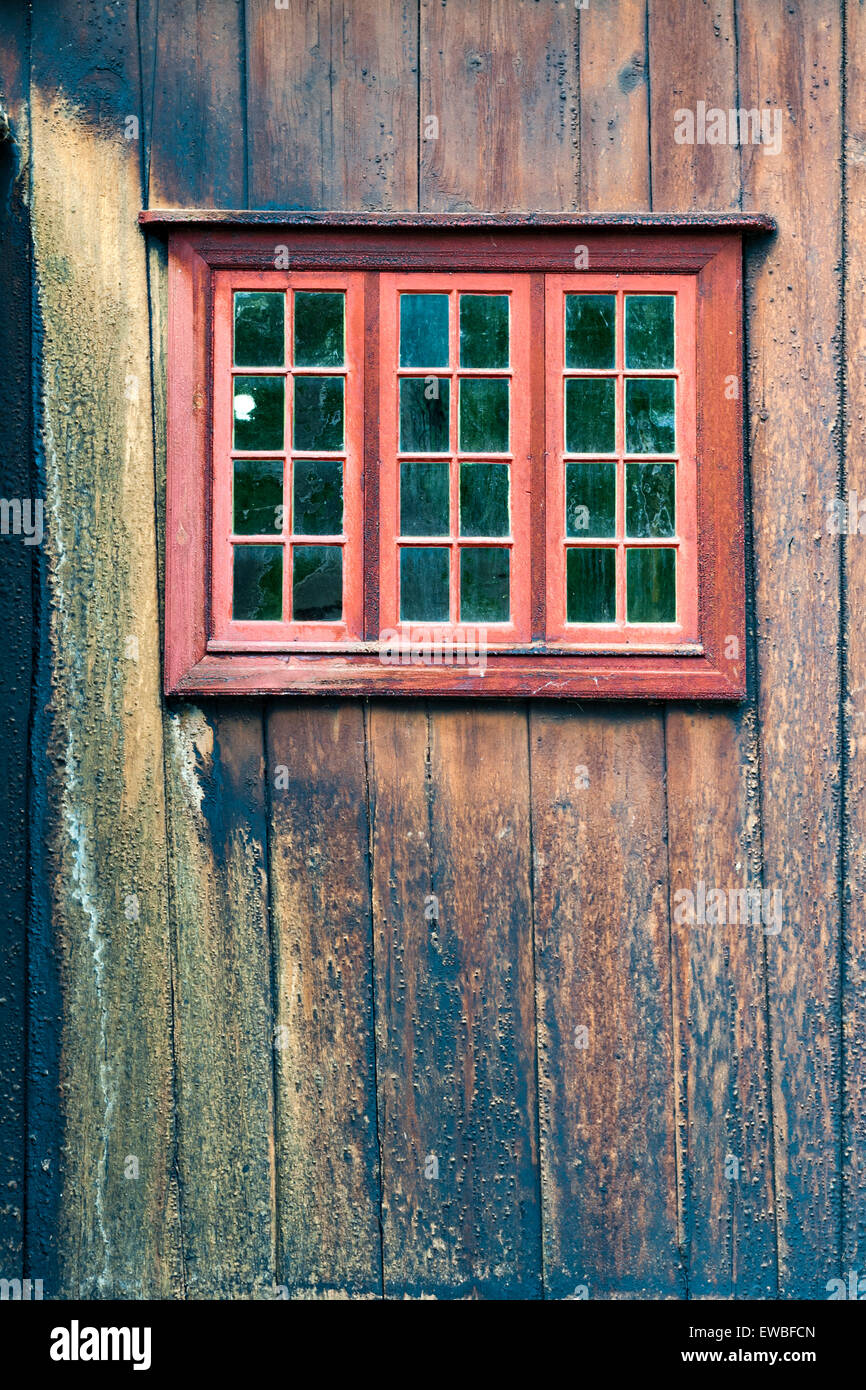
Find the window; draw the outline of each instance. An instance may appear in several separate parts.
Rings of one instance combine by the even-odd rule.
[[[142,221],[168,233],[169,296],[166,551],[166,691],[171,694],[301,692],[739,698],[745,685],[742,483],[741,236],[773,225],[759,215],[628,219],[374,217],[344,214],[178,214],[142,213]]]

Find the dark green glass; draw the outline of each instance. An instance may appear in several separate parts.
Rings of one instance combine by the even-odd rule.
[[[233,533],[240,535],[261,535],[282,530],[281,508],[283,501],[283,461],[279,459],[243,459],[234,461],[233,478]]]
[[[616,621],[616,591],[615,550],[611,548],[568,548],[566,555],[566,579],[567,621],[571,623],[608,623]]]
[[[449,296],[445,294],[400,294],[400,367],[437,368],[447,367],[449,363]]]
[[[234,447],[239,450],[282,450],[284,442],[285,384],[283,376],[235,376],[233,385]]]
[[[448,622],[450,613],[449,604],[449,549],[445,547],[435,547],[414,546],[400,548],[400,621],[423,622]]]
[[[400,534],[406,536],[446,536],[450,534],[449,519],[449,462],[444,461],[400,462]]]
[[[627,620],[631,623],[676,622],[676,551],[672,548],[647,548],[629,548],[626,553],[627,565]]]
[[[625,397],[626,452],[632,454],[672,454],[676,449],[675,407],[675,383],[673,379],[634,378],[625,380]]]
[[[586,294],[566,294],[565,299],[565,366],[571,368],[605,369],[615,367],[615,329],[616,295]]]
[[[234,295],[234,365],[248,367],[283,366],[285,349],[284,315],[285,311],[285,296],[282,292],[236,291]]]
[[[336,621],[342,618],[342,547],[296,545],[293,550],[292,601],[292,619],[298,622]]]
[[[342,533],[343,521],[343,463],[338,460],[295,459],[293,466],[293,533],[300,535],[338,535]]]
[[[400,452],[413,453],[447,453],[449,449],[449,417],[450,383],[449,378],[401,378],[400,383]]]
[[[309,451],[315,450],[336,451],[344,448],[344,378],[329,376],[294,376],[294,422],[293,433],[295,449]]]
[[[566,463],[566,535],[587,538],[615,536],[616,532],[616,463]]]
[[[460,382],[459,445],[460,452],[500,453],[509,451],[509,380],[504,378],[462,378]]]
[[[674,367],[674,295],[625,295],[625,367],[633,369],[661,369]]]
[[[628,536],[644,538],[675,536],[675,464],[642,464],[627,464],[626,469],[626,532]]]
[[[510,531],[509,506],[509,468],[508,464],[484,463],[460,463],[460,533],[465,536],[486,537],[497,537],[508,536]]]
[[[510,612],[510,551],[503,547],[473,547],[460,549],[460,621],[464,623],[488,623],[508,621]]]
[[[232,619],[236,621],[280,621],[282,617],[282,581],[283,545],[250,545],[234,546]]]
[[[566,453],[614,453],[616,446],[615,415],[615,380],[611,378],[567,378],[565,382],[565,431]]]
[[[344,292],[322,291],[296,291],[294,297],[294,366],[338,367],[344,364]]]
[[[465,294],[460,296],[460,367],[475,369],[507,368],[509,364],[509,296]]]

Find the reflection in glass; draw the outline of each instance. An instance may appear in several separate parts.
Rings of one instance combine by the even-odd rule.
[[[252,544],[233,546],[233,590],[232,617],[234,621],[280,621],[282,617],[282,579],[283,547],[279,545],[263,545]]]

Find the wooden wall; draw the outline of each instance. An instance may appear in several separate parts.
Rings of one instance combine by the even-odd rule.
[[[866,541],[827,534],[826,501],[863,486],[866,246],[866,7],[857,0],[480,0],[190,0],[34,0],[28,25],[1,7],[21,61],[7,61],[32,224],[35,472],[48,523],[40,556],[30,801],[31,914],[28,1108],[4,1147],[25,1198],[9,1241],[48,1296],[296,1297],[825,1297],[827,1279],[866,1266],[866,858],[863,854],[866,646],[856,615],[866,579]],[[140,205],[448,211],[749,209],[774,214],[780,232],[749,247],[746,265],[750,691],[743,706],[276,700],[167,705],[160,696],[160,597],[166,287],[165,256],[135,225]],[[698,882],[779,890],[783,928],[684,926],[673,920],[674,893]],[[783,149],[675,144],[673,111],[697,104],[781,109]],[[9,976],[20,1005],[23,985],[18,955]],[[422,139],[425,116],[438,116],[438,139]]]

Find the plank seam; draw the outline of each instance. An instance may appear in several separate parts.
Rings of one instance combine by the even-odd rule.
[[[362,703],[362,717],[364,736],[364,767],[367,828],[367,864],[370,924],[370,958],[371,1026],[373,1070],[373,1086],[375,1103],[378,1186],[377,1222],[379,1237],[381,1298],[385,1298],[384,1218],[383,1214],[384,1190],[380,1117],[376,977],[376,936],[374,912],[374,866],[373,815],[370,776],[370,702],[366,698]]]
[[[538,975],[536,964],[535,858],[535,837],[533,815],[532,726],[533,705],[527,701],[525,707],[527,742],[527,767],[529,871],[530,932],[534,1010],[535,1108],[536,1148],[538,1172],[537,1188],[538,1192],[539,1237],[541,1296],[543,1302],[547,1296],[547,1264],[544,1213],[545,1204],[544,1183],[544,1166],[541,1159],[542,1131],[541,1122],[541,1098],[539,1036],[540,1013],[538,995]]]

